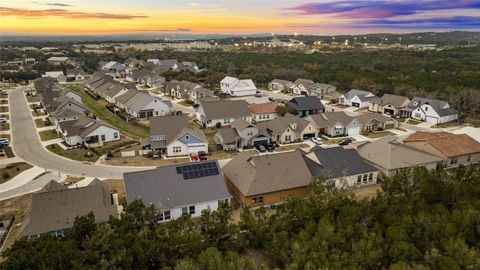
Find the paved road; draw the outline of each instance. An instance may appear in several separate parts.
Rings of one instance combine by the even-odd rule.
[[[122,178],[123,173],[153,168],[154,167],[126,167],[98,165],[93,165],[67,159],[59,156],[50,152],[43,147],[41,143],[35,126],[32,118],[28,104],[24,95],[24,90],[30,87],[20,87],[9,92],[9,97],[11,124],[13,150],[16,155],[27,162],[39,167],[56,172],[60,171],[66,174],[75,175],[79,175],[102,178],[114,178],[118,179]]]

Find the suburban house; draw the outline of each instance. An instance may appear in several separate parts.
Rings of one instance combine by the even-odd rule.
[[[150,70],[146,69],[132,69],[134,70],[129,70],[126,74],[125,79],[128,81],[136,83],[141,83],[142,79],[146,76],[152,73]]]
[[[221,88],[221,92],[225,94],[228,94],[232,96],[240,96],[255,95],[257,90],[256,86],[255,85],[251,79],[247,79],[241,80],[237,78],[227,76],[220,82]]]
[[[166,92],[172,96],[173,98],[190,100],[191,101],[196,102],[200,99],[214,96],[214,92],[205,88],[198,84],[184,80],[181,81],[173,80],[167,84],[166,88]]]
[[[414,167],[424,167],[430,170],[435,169],[443,162],[443,159],[439,157],[419,150],[402,143],[394,136],[386,136],[386,137],[373,141],[369,141],[362,144],[357,147],[357,150],[361,157],[371,163],[379,169],[387,176],[394,176],[400,169]]]
[[[100,62],[99,65],[99,69],[107,72],[105,73],[110,76],[120,78],[125,77],[126,74],[125,69],[125,65],[122,64],[114,61],[109,61],[111,62]]]
[[[133,90],[131,90],[115,98],[115,106],[116,106],[121,109],[125,109],[125,104],[131,99],[135,96],[142,91]]]
[[[85,80],[86,72],[80,67],[76,67],[78,68],[71,69],[67,69],[66,72],[66,80],[69,81],[80,81]]]
[[[267,121],[275,119],[278,117],[277,111],[276,110],[277,106],[275,103],[271,102],[268,102],[264,103],[253,103],[248,105],[252,113],[252,117],[254,122],[258,123],[259,122]]]
[[[85,83],[86,90],[87,89],[93,92],[94,92],[95,89],[100,86],[107,82],[112,82],[113,80],[113,78],[111,76],[107,75],[103,72],[95,72]]]
[[[54,112],[58,110],[67,109],[79,112],[86,116],[91,116],[92,114],[88,108],[76,99],[69,97],[65,95],[61,95],[55,98],[54,98],[49,101],[46,100],[49,100],[42,97],[42,103],[47,113],[50,115]]]
[[[216,100],[214,101],[202,101],[196,109],[196,119],[198,123],[202,126],[208,128],[215,127],[219,122],[221,126],[228,125],[232,122],[238,119],[242,119],[248,122],[252,122],[252,116],[248,104],[245,100]]]
[[[124,107],[126,112],[131,115],[141,120],[147,120],[153,116],[165,116],[170,114],[172,110],[172,103],[169,101],[164,101],[159,98],[151,96],[147,93],[141,92],[137,92],[134,96],[124,103]]]
[[[184,115],[180,115],[176,116],[159,116],[150,118],[150,136],[143,141],[142,144],[144,149],[151,149],[154,155],[171,157],[174,156],[185,156],[191,153],[197,153],[201,151],[208,153],[208,142],[202,130],[192,125],[188,122],[188,117]]]
[[[450,107],[449,103],[440,100],[424,98],[414,97],[410,102],[408,106],[401,109],[400,116],[405,117],[410,117],[417,120],[429,123],[440,124],[449,122],[454,121],[458,119],[458,112],[454,108]]]
[[[64,109],[58,110],[51,113],[50,120],[54,126],[55,130],[59,130],[59,126],[57,125],[61,122],[66,121],[76,120],[81,117],[86,115],[82,113],[66,108]]]
[[[293,85],[294,84],[292,81],[277,79],[275,79],[268,83],[268,89],[271,91],[290,91],[290,89]]]
[[[394,117],[399,115],[401,110],[409,105],[410,99],[406,97],[402,96],[395,95],[389,94],[385,94],[380,98],[370,103],[369,111],[376,112]]]
[[[453,168],[464,165],[476,164],[480,162],[480,142],[465,134],[455,134],[447,132],[425,132],[419,131],[402,140],[404,144],[417,149],[442,158],[445,168]]]
[[[335,92],[337,88],[334,86],[329,84],[319,83],[315,83],[310,89],[310,95],[315,96],[322,99],[330,95]]]
[[[269,142],[269,135],[265,133],[260,131],[258,127],[253,124],[241,119],[237,119],[231,123],[231,127],[225,127],[220,129],[215,133],[214,138],[216,144],[221,145],[223,150],[233,150],[253,147],[257,145],[267,145]]]
[[[117,98],[121,96],[129,91],[135,91],[136,89],[135,85],[125,85],[118,82],[111,82],[113,83],[108,83],[106,84],[110,84],[109,87],[102,92],[102,96],[107,102],[111,103],[115,103]]]
[[[296,97],[290,100],[288,104],[292,107],[296,109],[298,113],[298,116],[302,117],[310,115],[319,114],[325,112],[325,108],[320,99],[314,96],[305,96],[303,97]]]
[[[384,115],[379,113],[365,113],[356,117],[362,125],[362,130],[366,132],[371,132],[380,131],[397,128],[398,126],[398,121],[393,118]]]
[[[269,135],[271,141],[280,144],[285,144],[303,141],[303,140],[318,136],[319,129],[312,123],[302,118],[292,115],[288,114],[283,117],[279,117],[273,120],[259,123],[257,125],[261,132]]]
[[[336,112],[328,112],[318,115],[312,115],[305,118],[308,121],[316,126],[320,134],[324,134],[330,137],[341,137],[351,135],[357,135],[361,133],[362,124],[357,118],[349,116],[344,111],[340,111]]]
[[[305,79],[301,78],[299,78],[292,84],[294,85],[290,86],[290,91],[295,94],[307,96],[311,94],[312,89],[316,87],[316,83],[312,80]]]
[[[156,74],[152,72],[152,73],[149,74],[145,76],[141,79],[141,83],[146,86],[148,87],[152,87],[161,88],[165,83],[166,82],[165,77],[162,76],[158,74]]]
[[[315,148],[308,153],[298,149],[294,151],[261,156],[251,156],[246,152],[242,152],[236,156],[222,168],[228,190],[243,207],[257,207],[280,203],[289,197],[305,197],[309,195],[310,191],[309,185],[313,177],[323,177],[327,179],[326,183],[340,189],[350,187],[375,184],[377,181],[378,169],[364,161],[354,149],[347,150],[341,147],[332,148]]]
[[[58,123],[57,130],[58,135],[70,146],[84,145],[89,148],[100,147],[106,142],[108,142],[120,140],[120,131],[117,129],[104,124],[85,116],[80,116],[75,119],[71,120],[62,121]]]
[[[63,73],[62,71],[46,71],[44,77],[49,77],[54,79],[59,83],[65,83],[67,82],[67,78],[66,77]]]
[[[96,223],[108,222],[111,216],[118,216],[118,200],[115,194],[111,195],[109,186],[97,178],[84,187],[69,188],[55,181],[51,181],[39,191],[32,194],[31,205],[21,226],[20,231],[20,236],[34,239],[47,234],[57,237],[63,237],[66,231],[72,228],[76,217],[83,216],[93,212]]]
[[[147,62],[150,62],[157,66],[165,67],[165,68],[173,70],[177,70],[180,68],[181,64],[178,60],[174,59],[158,60],[160,59],[148,59]]]
[[[56,65],[69,64],[73,61],[68,57],[57,56],[53,56],[47,59],[47,63],[54,65]]]
[[[220,203],[228,203],[232,197],[228,192],[217,161],[202,161],[193,163],[172,165],[159,167],[155,169],[124,174],[124,184],[127,203],[139,199],[146,205],[153,205],[160,214],[160,221],[165,222],[176,219],[185,214],[195,217],[201,216],[202,211],[208,209],[214,211],[218,209]]]
[[[353,89],[351,90],[345,94],[341,95],[339,99],[339,104],[349,106],[362,108],[367,107],[369,107],[371,103],[376,101],[379,98],[372,93],[367,91]]]

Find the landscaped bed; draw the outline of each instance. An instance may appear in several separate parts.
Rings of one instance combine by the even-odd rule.
[[[151,158],[147,156],[122,157],[118,156],[106,161],[106,164],[110,165],[121,166],[162,166],[174,164],[190,162],[188,157],[182,157],[174,159],[158,159]]]
[[[106,179],[102,182],[104,182],[109,186],[111,191],[118,194],[119,204],[127,203],[126,202],[126,198],[125,193],[123,180],[121,179]]]
[[[22,172],[31,168],[33,167],[29,164],[24,162],[19,162],[21,163],[14,163],[6,165],[4,168],[0,169],[0,184],[6,182]]]
[[[46,131],[41,131],[39,132],[41,140],[42,141],[46,141],[54,139],[57,139],[58,137],[57,133],[53,130],[44,130]]]
[[[422,122],[414,119],[409,119],[405,122],[408,124],[413,125],[417,125],[421,123]]]
[[[309,148],[310,146],[308,144],[304,143],[300,144],[297,144],[285,145],[277,147],[275,149],[276,152],[280,152],[289,151],[297,149]]]
[[[99,157],[95,152],[90,149],[82,148],[80,147],[67,150],[64,150],[63,148],[56,144],[51,144],[53,145],[48,145],[46,148],[52,152],[58,155],[71,159],[79,161],[95,162]]]
[[[338,144],[341,140],[345,139],[349,139],[353,141],[354,143],[355,139],[351,137],[345,137],[331,138],[326,136],[322,136],[322,138],[323,144],[330,145],[334,144]]]

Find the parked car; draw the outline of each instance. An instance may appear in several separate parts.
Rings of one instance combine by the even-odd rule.
[[[0,138],[0,147],[8,147],[9,145],[9,140],[6,138]]]
[[[189,154],[190,160],[191,161],[198,161],[200,160],[198,155],[195,153],[191,153]]]
[[[345,145],[349,145],[352,141],[351,139],[343,139],[339,141],[338,145],[345,146]]]
[[[208,159],[207,154],[205,151],[199,151],[198,154],[199,159],[202,160],[206,160]]]
[[[268,144],[267,143],[266,148],[268,152],[273,152],[275,149],[275,144]]]
[[[260,145],[256,145],[257,150],[261,153],[263,153],[267,151],[264,145],[262,144],[258,144]]]
[[[0,117],[0,123],[6,123],[7,121],[5,117]]]
[[[318,137],[312,137],[311,140],[313,142],[316,144],[318,144],[318,145],[322,144],[322,139]]]
[[[274,96],[270,96],[269,95],[268,100],[272,102],[276,101],[276,98]]]
[[[256,93],[255,96],[256,97],[258,98],[262,97],[262,94],[260,93]]]

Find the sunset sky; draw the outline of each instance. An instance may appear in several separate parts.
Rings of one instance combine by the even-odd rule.
[[[305,1],[283,0],[201,0],[194,1],[178,0],[82,0],[53,1],[0,0],[0,30],[2,34],[12,33],[41,34],[108,34],[157,32],[170,33],[210,33],[233,34],[264,33],[340,34],[345,33],[400,32],[462,30],[480,30],[480,0],[437,1],[429,0],[396,0],[392,1],[380,0],[317,0]]]

